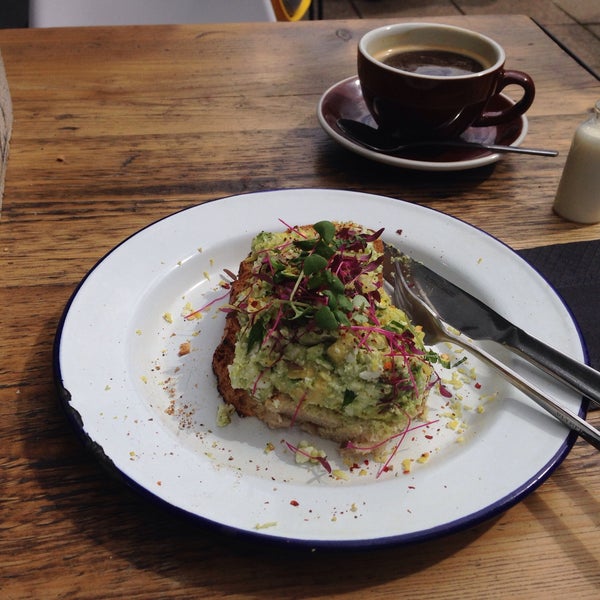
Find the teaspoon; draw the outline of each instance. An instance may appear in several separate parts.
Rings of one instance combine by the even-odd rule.
[[[366,148],[378,152],[393,154],[405,150],[428,147],[432,148],[441,147],[456,147],[484,149],[499,152],[508,152],[546,156],[558,156],[558,151],[504,145],[473,142],[458,139],[448,140],[420,141],[401,143],[394,137],[371,126],[361,122],[349,119],[339,118],[337,122],[338,127],[351,138]]]

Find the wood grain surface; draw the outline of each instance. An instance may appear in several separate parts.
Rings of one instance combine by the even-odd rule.
[[[516,248],[600,238],[600,225],[578,227],[553,215],[551,205],[574,129],[600,96],[600,83],[555,45],[529,18],[519,16],[438,18],[480,31],[497,39],[507,49],[507,67],[528,71],[536,82],[537,97],[530,111],[526,145],[559,149],[559,158],[505,156],[497,165],[456,173],[413,172],[373,163],[338,147],[319,127],[315,111],[321,93],[334,83],[355,73],[356,44],[362,33],[384,22],[366,20],[255,24],[0,31],[0,45],[12,97],[14,124],[0,225],[0,304],[2,308],[0,390],[0,596],[7,599],[26,598],[516,598],[597,597],[600,589],[600,488],[597,452],[580,441],[547,483],[506,513],[461,533],[411,546],[350,553],[304,552],[258,546],[189,523],[130,491],[124,484],[109,477],[81,445],[60,410],[52,375],[53,339],[59,319],[77,284],[103,255],[135,231],[177,210],[227,195],[270,189],[316,187],[361,190],[416,202],[470,222]],[[600,413],[590,419],[600,426]]]

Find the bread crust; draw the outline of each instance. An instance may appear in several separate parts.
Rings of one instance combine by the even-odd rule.
[[[240,325],[236,312],[229,312],[226,317],[224,331],[221,341],[213,354],[212,367],[217,379],[217,389],[226,403],[233,405],[240,416],[256,416],[262,419],[261,412],[261,403],[251,397],[247,391],[233,388],[229,374],[229,367],[234,361],[236,343],[240,329]],[[230,297],[233,304],[248,285],[251,275],[251,265],[247,259],[240,264],[237,278],[233,282]]]

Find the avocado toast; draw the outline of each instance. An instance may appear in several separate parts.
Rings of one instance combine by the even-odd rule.
[[[255,416],[274,428],[297,426],[306,431],[354,448],[373,448],[405,430],[411,420],[423,413],[428,394],[436,379],[432,363],[438,357],[424,346],[422,333],[391,300],[384,288],[382,271],[383,253],[382,230],[375,232],[354,223],[322,221],[313,225],[290,227],[278,233],[262,232],[253,239],[249,256],[241,262],[238,274],[232,285],[223,337],[213,356],[213,366],[220,394],[241,416]]]

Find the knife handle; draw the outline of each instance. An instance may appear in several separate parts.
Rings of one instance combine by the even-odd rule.
[[[600,407],[600,373],[587,365],[568,356],[519,329],[511,339],[503,344],[513,350],[522,357],[547,373],[581,394],[593,402],[596,406]]]

